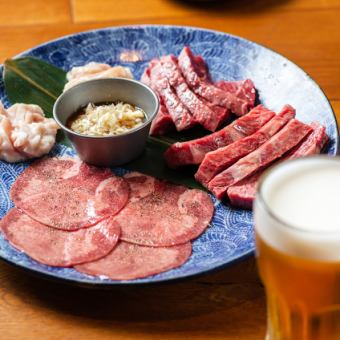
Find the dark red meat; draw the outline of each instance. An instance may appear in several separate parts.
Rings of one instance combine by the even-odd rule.
[[[162,100],[160,100],[160,105],[159,110],[155,118],[153,119],[150,130],[150,135],[164,135],[170,131],[175,129],[175,127],[173,121],[166,108]]]
[[[255,198],[256,194],[257,186],[260,178],[265,170],[261,170],[250,176],[246,178],[235,185],[228,188],[227,193],[230,202],[233,206],[245,209],[252,209],[253,202]]]
[[[234,94],[239,98],[247,102],[249,107],[249,108],[253,108],[255,103],[256,96],[256,92],[254,84],[251,79],[245,79],[247,80],[239,81],[232,81],[234,82],[226,81],[219,81],[214,85],[216,86],[223,90]]]
[[[207,153],[230,144],[244,137],[252,134],[268,122],[275,114],[275,113],[265,108],[261,104],[244,116],[239,118],[232,123],[220,130],[216,132],[201,138],[181,143],[176,143],[170,146],[164,155],[168,166],[174,168],[185,165],[194,164],[200,164]]]
[[[159,110],[155,118],[153,119],[150,130],[150,135],[163,135],[172,130],[176,127],[175,126],[169,113],[162,99],[159,95],[156,88],[152,85],[150,77],[150,71],[149,66],[144,72],[141,78],[141,81],[152,88],[158,95],[160,101],[160,105]],[[150,63],[151,67],[152,63]]]
[[[193,93],[182,75],[178,65],[177,58],[172,55],[162,57],[160,61],[156,59],[152,60],[141,77],[141,81],[151,87],[160,96],[160,109],[152,124],[150,132],[151,135],[161,135],[166,133],[174,127],[173,122],[173,116],[177,117],[184,112],[185,119],[184,124],[181,120],[177,125],[186,125],[176,129],[180,130],[187,129],[186,124],[192,124],[196,121],[210,131],[214,131],[225,123],[230,119],[230,110],[225,107],[216,104],[216,101],[207,100],[198,93]],[[251,80],[233,82],[219,81],[216,85],[228,94],[226,96],[230,94],[236,96],[238,102],[248,102],[248,110],[254,106],[255,96],[255,91],[254,86]],[[201,82],[214,88],[204,59],[200,56],[191,55],[192,65]],[[155,80],[159,76],[158,71],[151,81],[151,72],[160,62],[162,63],[163,77],[168,79],[170,87],[167,89],[170,100],[166,101],[165,94],[160,93]],[[188,109],[192,116],[194,121],[190,122],[185,109]],[[164,81],[158,79],[158,85],[162,84],[161,88],[166,86]],[[183,104],[179,104],[177,98]]]
[[[144,71],[141,77],[140,81],[152,88],[152,86],[150,76],[150,66],[148,66]],[[151,62],[150,63],[151,65]]]
[[[255,198],[256,192],[257,187],[259,179],[265,170],[263,170],[255,173],[255,174],[228,188],[227,194],[232,205],[238,207],[247,209],[251,209]],[[288,154],[282,160],[292,159],[320,153],[323,147],[327,142],[328,138],[325,127],[320,124],[314,121],[311,125],[313,132]]]
[[[311,127],[297,120],[293,119],[280,131],[256,150],[244,157],[230,167],[225,170],[211,180],[208,185],[208,189],[219,199],[223,197],[227,190],[231,185],[235,184],[260,169],[263,168],[290,150],[295,146],[308,134],[312,131]]]
[[[275,134],[291,119],[295,117],[295,110],[290,106],[286,106],[278,115],[274,117],[255,133],[249,136],[243,138],[227,146],[208,153],[205,156],[198,170],[195,175],[196,180],[206,186],[210,180],[222,171],[226,169],[240,159],[255,150]]]
[[[192,64],[197,74],[201,81],[215,86],[227,92],[233,93],[238,97],[248,102],[250,108],[254,107],[256,96],[256,92],[255,87],[253,83],[250,79],[239,81],[225,81],[223,80],[217,81],[214,85],[211,79],[209,73],[208,68],[202,56],[198,55],[192,55]]]
[[[227,108],[220,106],[212,104],[211,102],[202,97],[198,95],[197,96],[201,101],[207,105],[215,112],[216,118],[220,123],[219,127],[220,126],[221,126],[230,120],[231,116],[231,112]],[[204,60],[200,55],[195,55],[193,61],[194,59],[194,62],[195,70],[202,82],[206,82],[207,83],[212,84],[212,80],[211,80],[207,65],[206,64]]]
[[[115,280],[129,280],[141,278],[160,273],[180,266],[187,261],[191,254],[191,246],[190,242],[180,245],[169,247],[150,247],[142,246],[125,242],[119,242],[116,248],[109,254],[105,257],[99,260],[75,266],[75,269],[86,274],[91,275],[105,277]]]
[[[170,246],[185,243],[199,236],[208,226],[213,215],[214,207],[209,195],[201,190],[191,189],[161,181],[151,177],[137,173],[132,173],[125,177],[130,184],[131,193],[129,202],[126,206],[119,214],[115,216],[115,220],[121,226],[122,230],[121,239],[132,243],[149,246]]]
[[[110,169],[100,169],[70,158],[66,159],[60,158],[44,158],[33,163],[19,176],[11,189],[10,194],[15,205],[21,210],[37,221],[57,229],[72,230],[90,226],[107,217],[117,214],[127,203],[129,194],[129,187],[124,179],[113,175]]]
[[[225,107],[229,109],[237,115],[241,116],[247,113],[251,107],[248,101],[238,97],[233,93],[225,91],[215,86],[201,78],[196,65],[196,61],[195,57],[192,52],[188,47],[184,47],[178,58],[178,63],[184,77],[187,83],[195,93],[206,99],[212,103],[221,106]]]
[[[70,232],[49,227],[34,220],[16,208],[14,208],[0,221],[0,230],[12,245],[36,260],[47,265],[55,266],[68,267],[73,265],[96,260],[107,255],[115,246],[118,241],[120,230],[118,224],[114,222],[112,218],[104,219],[94,226],[88,228]]]
[[[206,65],[205,61],[202,56],[198,55],[194,55],[192,54],[193,65],[197,74],[202,82],[213,84],[213,83],[210,76],[207,65]]]
[[[232,116],[231,111],[224,107],[215,105],[211,103],[204,98],[197,95],[197,96],[202,102],[213,110],[215,117],[216,121],[218,121],[219,122],[218,127],[220,127],[224,125],[230,121]]]
[[[154,62],[150,67],[150,77],[152,86],[156,89],[159,95],[162,99],[175,125],[177,130],[180,131],[190,128],[197,123],[194,118],[189,111],[181,101],[170,84],[166,77],[164,76],[161,64],[158,62]]]
[[[312,155],[319,154],[326,143],[327,143],[328,139],[325,126],[324,126],[317,122],[313,122],[310,126],[313,128],[313,132],[284,158],[284,160],[289,159],[293,159],[306,156]]]
[[[228,92],[233,93],[238,97],[242,99],[247,101],[249,105],[249,108],[253,108],[255,103],[256,96],[256,92],[255,87],[253,83],[250,79],[239,81],[226,81],[222,80],[217,82],[214,85],[209,74],[208,68],[203,58],[199,55],[192,55],[193,59],[192,60],[192,64],[197,74],[201,81],[218,87],[223,90]]]
[[[198,98],[194,92],[192,92],[182,75],[180,70],[179,70],[176,56],[171,55],[160,58],[160,62],[162,66],[163,76],[167,78],[170,84],[175,90],[178,97],[184,105],[188,108],[195,120],[205,128],[210,131],[215,131],[217,127],[221,124],[220,117],[207,105],[203,101]],[[224,119],[223,115],[222,117],[223,121]]]

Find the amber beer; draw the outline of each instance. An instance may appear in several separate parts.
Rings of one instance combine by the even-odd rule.
[[[267,299],[267,340],[300,340],[319,339],[325,340],[340,339],[340,159],[335,157],[323,157],[319,156],[285,162],[269,170],[263,177],[259,186],[255,203],[254,214],[256,237],[256,254],[260,276],[265,286]]]

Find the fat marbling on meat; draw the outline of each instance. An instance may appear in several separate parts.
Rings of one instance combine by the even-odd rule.
[[[275,116],[268,122],[252,135],[242,138],[227,146],[208,153],[206,154],[195,175],[196,180],[197,180],[205,186],[207,186],[208,182],[215,176],[243,157],[255,150],[263,144],[287,124],[290,119],[294,118],[295,114],[295,109],[288,105],[286,105],[279,114]]]
[[[206,81],[206,77],[202,78],[196,69],[199,69],[196,64],[196,59],[189,47],[184,47],[178,58],[178,64],[186,81],[192,90],[199,95],[214,104],[228,108],[234,113],[239,116],[246,114],[254,105],[251,95],[249,98],[239,97],[233,92],[226,91]],[[255,91],[253,88],[252,90],[255,95]]]
[[[228,188],[227,194],[230,201],[233,206],[247,209],[251,209],[254,201],[259,180],[265,170],[261,170],[246,178],[240,182]],[[328,137],[324,126],[317,122],[314,122],[310,124],[314,131],[302,141],[292,150],[279,161],[282,161],[312,155],[319,154],[324,146],[328,142]]]
[[[213,178],[208,184],[208,189],[219,199],[223,198],[228,188],[232,185],[237,183],[258,170],[267,166],[272,162],[277,159],[297,145],[300,141],[313,130],[310,126],[295,119],[292,119],[285,127],[257,149],[241,159],[225,170]]]
[[[254,133],[275,116],[274,112],[265,108],[264,106],[258,105],[247,114],[237,119],[233,122],[220,130],[201,138],[183,142],[178,142],[171,145],[164,154],[165,159],[169,167],[174,168],[181,166],[193,164],[200,164],[207,153],[230,144],[238,140]]]

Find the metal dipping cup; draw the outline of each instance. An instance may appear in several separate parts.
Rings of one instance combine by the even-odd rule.
[[[127,163],[137,157],[143,152],[149,132],[151,124],[159,109],[159,100],[156,94],[149,87],[138,81],[122,78],[108,78],[92,80],[79,84],[62,93],[56,101],[53,108],[53,114],[54,118],[73,145],[81,160],[93,165],[106,167],[117,166]],[[125,102],[140,108],[145,112],[146,118],[143,124],[125,133],[119,135],[99,137],[97,136],[89,136],[77,133],[66,127],[66,124],[69,117],[81,108],[86,106],[90,103],[98,104],[99,103],[114,102],[119,101]]]

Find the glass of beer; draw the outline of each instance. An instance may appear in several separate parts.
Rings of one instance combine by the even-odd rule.
[[[325,340],[340,339],[340,157],[315,156],[283,162],[273,167],[263,176],[259,185],[254,208],[254,216],[256,239],[256,253],[259,272],[266,291],[267,303],[267,340]]]

